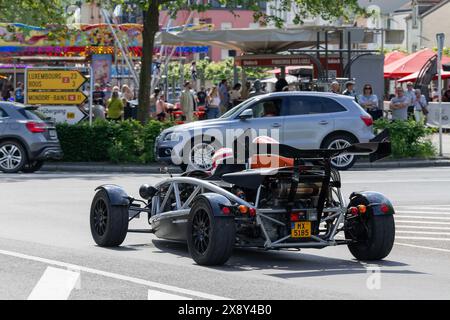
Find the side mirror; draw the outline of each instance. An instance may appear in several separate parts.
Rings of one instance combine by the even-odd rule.
[[[245,120],[253,118],[253,110],[251,109],[247,109],[245,110],[239,115],[239,119],[241,120]]]

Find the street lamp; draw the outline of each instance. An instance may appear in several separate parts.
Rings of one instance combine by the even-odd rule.
[[[443,133],[442,126],[442,91],[442,58],[445,38],[445,34],[443,33],[438,33],[436,36],[438,48],[438,81],[439,103],[439,156],[443,157],[443,140],[442,142],[443,136],[442,138]]]

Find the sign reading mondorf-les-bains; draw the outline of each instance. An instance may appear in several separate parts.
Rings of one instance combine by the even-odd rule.
[[[81,105],[87,100],[87,96],[78,89],[88,80],[77,70],[39,69],[27,69],[26,102],[27,104],[34,105]]]

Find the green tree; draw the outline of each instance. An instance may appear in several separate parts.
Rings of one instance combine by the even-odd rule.
[[[140,103],[138,111],[138,119],[144,123],[148,121],[149,114],[151,87],[151,68],[153,57],[154,38],[159,29],[159,19],[161,10],[168,10],[172,16],[176,16],[177,12],[181,10],[198,11],[198,12],[207,10],[211,6],[203,1],[171,0],[96,0],[99,5],[108,6],[127,3],[137,5],[142,10],[143,16],[143,44],[141,66],[141,70],[139,82],[139,92],[138,96]],[[333,1],[315,0],[280,0],[280,11],[291,11],[295,6],[295,14],[294,23],[301,24],[305,18],[312,16],[319,16],[325,20],[330,21],[341,17],[347,19],[354,14],[364,14],[365,10],[358,5],[358,0],[337,0]],[[265,11],[261,9],[260,1],[248,0],[217,0],[223,5],[231,11],[239,6],[254,11],[254,19],[263,25],[273,23],[280,28],[285,22],[276,15],[268,15]]]
[[[0,22],[12,22],[21,23],[40,26],[44,26],[50,24],[62,25],[65,24],[65,8],[68,3],[66,0],[0,0]]]

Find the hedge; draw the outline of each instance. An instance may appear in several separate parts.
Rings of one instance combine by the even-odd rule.
[[[125,163],[139,163],[143,164],[155,162],[154,145],[156,138],[162,130],[174,124],[167,122],[163,123],[156,121],[151,121],[145,125],[133,120],[119,122],[99,121],[94,122],[92,126],[85,122],[74,125],[62,124],[57,124],[57,130],[60,142],[64,153],[64,157],[63,161],[72,162],[102,162]]]
[[[429,137],[435,130],[413,120],[405,121],[389,121],[385,119],[381,119],[374,122],[374,129],[379,130],[388,129],[390,133],[392,146],[392,158],[429,158],[436,155],[436,151]]]
[[[133,120],[128,120],[121,122],[95,121],[92,126],[85,122],[75,125],[61,124],[57,125],[58,134],[64,154],[63,161],[72,162],[102,162],[125,163],[139,163],[143,164],[155,162],[154,145],[156,138],[162,130],[174,124],[169,122],[162,123],[154,120],[145,125]],[[391,136],[393,158],[428,158],[436,155],[436,151],[431,141],[427,137],[434,131],[422,124],[412,121],[402,121],[390,122],[384,119],[377,120],[374,126],[376,130],[389,129]]]

